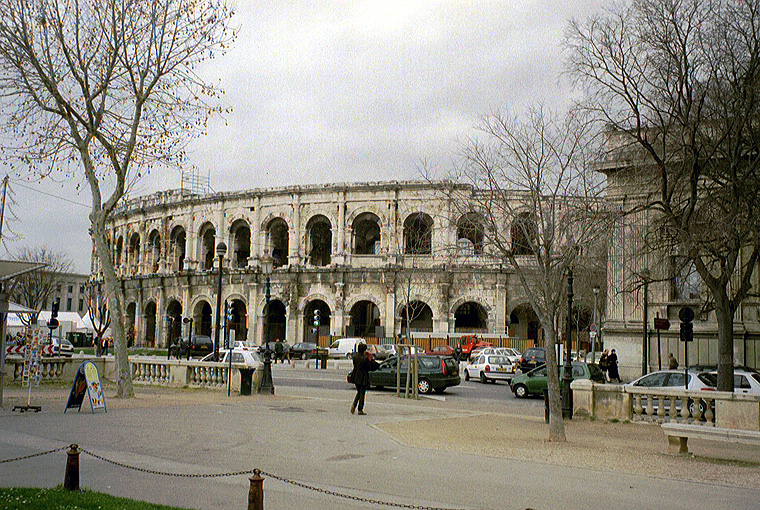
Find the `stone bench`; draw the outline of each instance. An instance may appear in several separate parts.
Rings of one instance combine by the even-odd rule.
[[[688,453],[688,449],[687,442],[688,438],[694,438],[735,443],[742,443],[747,444],[760,445],[760,431],[743,430],[724,428],[720,428],[702,425],[668,422],[661,425],[662,430],[667,435],[669,453],[677,453],[684,454]]]

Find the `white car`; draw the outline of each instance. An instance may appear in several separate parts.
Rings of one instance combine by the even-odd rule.
[[[255,369],[263,365],[263,363],[258,353],[252,350],[233,349],[232,354],[232,364]],[[219,350],[219,361],[225,363],[229,363],[230,350]],[[201,362],[210,362],[214,361],[214,354],[212,353],[201,359]]]
[[[760,395],[760,373],[743,370],[734,369],[734,393],[743,394]],[[717,371],[704,374],[700,374],[700,377],[705,376],[708,378],[703,380],[710,388],[715,388],[717,385]]]
[[[511,363],[515,365],[519,365],[519,360],[522,353],[516,349],[512,348],[500,347],[483,347],[476,351],[475,354],[477,356],[481,354],[488,355],[498,355],[505,356],[509,359]]]
[[[662,370],[656,371],[640,377],[627,384],[628,386],[648,388],[684,388],[684,370]],[[689,375],[688,390],[700,390],[710,387],[705,382],[705,377],[690,370]]]
[[[53,354],[54,356],[71,357],[74,351],[74,347],[72,343],[67,339],[63,338],[52,337]]]
[[[494,382],[497,380],[510,381],[515,376],[516,366],[506,356],[494,354],[481,354],[471,359],[464,369],[465,375],[465,381],[469,381],[472,378],[479,378],[481,383]]]

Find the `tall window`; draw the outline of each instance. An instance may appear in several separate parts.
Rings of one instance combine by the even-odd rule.
[[[701,278],[697,272],[693,262],[681,256],[674,256],[671,261],[673,270],[672,287],[671,298],[675,301],[690,301],[700,299],[701,289]]]

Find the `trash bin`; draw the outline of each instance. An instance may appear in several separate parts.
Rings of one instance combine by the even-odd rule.
[[[549,423],[550,419],[549,402],[549,398],[548,389],[544,389],[543,392],[545,411],[545,423]]]
[[[254,371],[254,368],[239,368],[241,378],[240,389],[240,395],[251,395],[252,391],[252,379]]]
[[[321,369],[325,369],[327,368],[327,364],[328,352],[327,350],[323,350],[320,354],[321,362]]]

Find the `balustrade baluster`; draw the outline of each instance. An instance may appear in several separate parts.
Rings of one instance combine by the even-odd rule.
[[[714,425],[715,423],[715,418],[713,410],[713,406],[714,400],[705,398],[703,399],[705,407],[705,411],[704,416],[708,423]]]
[[[669,421],[672,422],[677,422],[678,415],[676,403],[677,398],[673,397],[672,396],[669,400]]]
[[[637,421],[642,419],[641,414],[642,416],[643,408],[641,402],[642,397],[641,394],[637,393],[634,398],[635,398],[634,405],[634,417]]]
[[[647,395],[647,404],[645,413],[648,421],[651,420],[654,413],[654,407],[653,400],[654,402],[654,397],[655,396],[650,393],[648,394]]]

